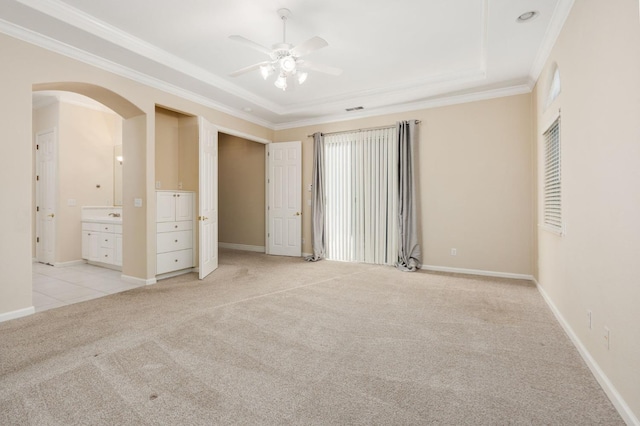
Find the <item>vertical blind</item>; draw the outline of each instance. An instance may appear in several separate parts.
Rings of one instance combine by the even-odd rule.
[[[395,128],[380,129],[329,135],[325,135],[325,165],[326,199],[325,221],[326,241],[326,258],[333,260],[393,265],[397,258],[398,236],[398,157],[397,136]]]
[[[544,225],[548,226],[562,232],[561,186],[561,168],[560,145],[560,118],[559,116],[544,134],[545,147],[544,154]]]

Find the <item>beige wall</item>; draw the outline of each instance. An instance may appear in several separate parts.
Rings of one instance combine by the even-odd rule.
[[[156,106],[155,113],[155,129],[156,135],[155,139],[156,159],[155,163],[156,181],[156,185],[159,183],[160,187],[156,186],[157,189],[170,189],[177,190],[179,182],[179,144],[179,114]]]
[[[58,54],[37,47],[2,34],[0,38],[0,50],[3,56],[3,65],[0,69],[0,142],[4,151],[12,154],[0,157],[0,190],[4,199],[11,200],[9,207],[0,210],[0,233],[3,237],[0,246],[0,319],[6,319],[14,315],[19,315],[32,306],[31,259],[33,234],[32,229],[32,93],[33,87],[52,89],[58,88],[45,84],[53,82],[79,82],[78,89],[91,96],[93,86],[109,89],[94,91],[99,100],[125,117],[123,125],[123,150],[126,161],[123,167],[124,257],[123,274],[145,280],[155,277],[155,163],[155,104],[196,116],[200,115],[215,124],[260,138],[272,139],[273,131],[228,115],[188,100],[107,72]],[[133,207],[135,198],[142,199],[142,207]],[[120,102],[118,95],[124,96],[129,102]]]
[[[237,137],[219,133],[219,242],[265,247],[265,145]]]
[[[161,107],[156,107],[155,124],[156,137],[155,142],[156,155],[155,164],[156,176],[155,181],[160,183],[160,189],[198,191],[198,130],[197,117],[187,116],[178,112],[168,110]]]
[[[594,0],[576,1],[543,71],[534,92],[538,157],[538,179],[541,179],[543,146],[541,135],[561,108],[562,202],[563,220],[566,226],[566,235],[558,236],[543,230],[539,230],[539,282],[576,337],[635,414],[636,420],[640,417],[640,264],[640,117],[640,25],[637,0],[623,0],[612,3]],[[561,72],[562,93],[549,108],[544,109],[551,70],[556,62]],[[603,334],[604,326],[611,330],[610,350],[605,349]],[[593,312],[591,331],[587,326],[587,309]]]
[[[178,174],[179,180],[182,184],[182,190],[196,191],[196,205],[198,205],[199,177],[199,137],[198,118],[189,116],[181,115],[179,118],[179,169]]]
[[[275,135],[275,141],[301,140],[303,153],[303,188],[307,188],[311,181],[312,153],[312,139],[306,136],[318,131],[329,132],[392,124],[399,120],[420,119],[416,158],[419,203],[419,217],[422,227],[421,240],[424,264],[438,267],[459,268],[523,275],[532,275],[532,208],[531,187],[532,183],[531,142],[531,100],[529,94],[372,118],[279,131]],[[311,252],[309,192],[303,189],[303,252]],[[457,248],[457,256],[450,256],[451,248]]]
[[[67,262],[81,259],[81,206],[113,206],[114,158],[114,146],[121,143],[121,118],[117,115],[63,102],[60,105],[60,119],[58,145],[59,158],[58,185],[58,220],[56,224],[56,262]],[[68,206],[69,199],[77,200],[75,206]]]

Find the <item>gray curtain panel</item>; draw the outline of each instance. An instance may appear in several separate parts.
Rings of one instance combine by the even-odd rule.
[[[324,155],[324,139],[321,133],[318,132],[313,135],[314,139],[314,150],[312,176],[312,214],[311,218],[312,222],[312,244],[313,254],[305,258],[308,261],[318,261],[325,257],[325,207],[326,203],[325,196]]]
[[[398,215],[399,238],[398,245],[398,259],[395,267],[403,271],[415,271],[421,267],[422,257],[418,240],[414,168],[414,152],[416,128],[416,120],[398,122],[396,126],[398,137],[399,150],[398,167],[399,179],[398,204],[399,208]]]

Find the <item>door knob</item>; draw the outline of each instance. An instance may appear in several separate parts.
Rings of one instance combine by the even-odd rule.
[[[52,217],[56,216],[52,213],[53,214],[49,214],[48,217],[54,218]]]
[[[295,216],[300,216],[301,214],[301,212],[297,212],[296,211]]]

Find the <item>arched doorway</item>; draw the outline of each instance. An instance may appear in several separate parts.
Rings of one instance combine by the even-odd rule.
[[[146,139],[147,129],[146,114],[138,107],[120,95],[102,87],[85,83],[67,82],[45,83],[33,85],[33,92],[53,91],[70,92],[85,96],[109,108],[121,117],[122,156],[128,160],[122,162],[122,195],[124,202],[122,208],[122,277],[139,282],[147,279],[147,264],[146,253],[147,249],[146,221],[146,203],[136,202],[145,198],[146,182],[145,170],[146,158]],[[72,200],[63,199],[57,208],[64,208],[71,205]]]

